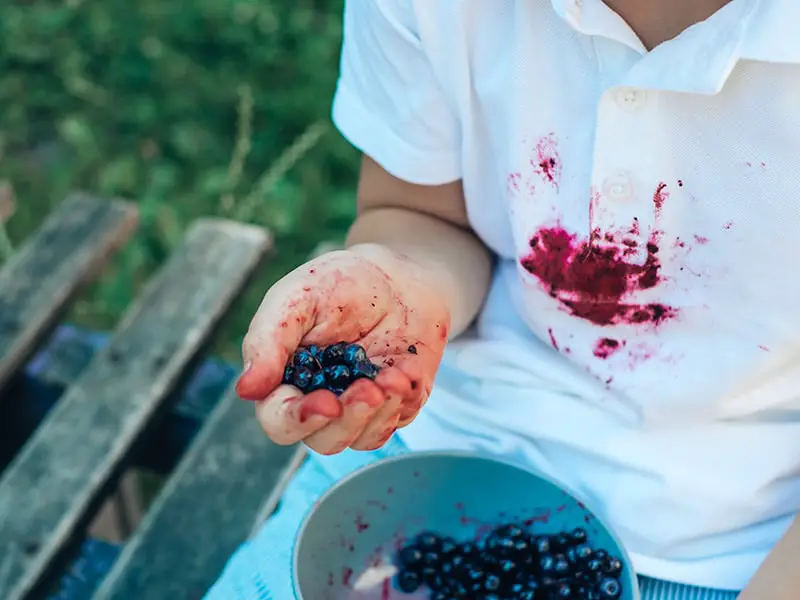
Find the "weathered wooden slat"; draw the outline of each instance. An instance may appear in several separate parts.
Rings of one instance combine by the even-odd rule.
[[[177,385],[218,322],[270,245],[268,236],[262,229],[221,221],[207,220],[198,222],[161,272],[153,279],[123,319],[106,348],[97,354],[88,368],[53,409],[0,479],[0,575],[0,597],[4,600],[28,599],[38,593],[51,567],[58,562],[103,495],[119,475],[134,447],[165,407],[164,399]]]
[[[27,375],[46,385],[64,389],[70,385],[85,369],[90,363],[93,357],[105,344],[109,336],[101,333],[92,333],[72,327],[65,326],[59,329],[49,342],[40,348],[36,358],[28,363],[26,370]],[[175,405],[173,411],[176,417],[182,417],[200,425],[208,416],[221,396],[222,392],[215,395],[192,393],[184,394]],[[231,365],[227,365],[216,359],[210,359],[204,368],[208,370],[220,371],[219,375],[232,376],[235,370]],[[228,388],[227,381],[220,387],[223,391]],[[219,377],[214,377],[216,389]]]
[[[283,447],[273,444],[263,433],[253,415],[252,405],[237,398],[232,389],[213,412],[134,535],[124,548],[110,573],[94,596],[92,600],[129,600],[135,598],[154,600],[171,600],[177,598],[201,598],[217,577],[232,553],[248,536],[267,496],[276,502],[303,455],[299,446]]]
[[[13,187],[9,181],[5,180],[0,180],[0,224],[1,224],[10,219],[13,215],[16,209],[16,200]]]
[[[27,365],[24,375],[13,378],[5,392],[10,401],[0,403],[0,472],[65,391],[87,367],[96,353],[101,351],[110,336],[63,326]],[[165,474],[172,471],[211,412],[219,402],[237,372],[237,368],[211,356],[198,366],[184,385],[168,398],[169,413],[160,425],[150,430],[151,439],[132,456],[132,465]]]
[[[101,268],[114,252],[130,238],[137,221],[137,213],[134,206],[125,202],[101,200],[77,193],[64,201],[49,217],[34,236],[12,256],[0,273],[0,389],[33,351],[38,341],[55,322],[79,288]]]

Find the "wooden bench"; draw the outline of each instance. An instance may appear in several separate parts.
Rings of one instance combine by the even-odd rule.
[[[9,600],[37,598],[174,600],[202,598],[232,553],[274,509],[289,478],[304,458],[302,448],[274,446],[263,434],[252,415],[252,406],[237,399],[230,385],[236,370],[222,366],[216,387],[187,393],[186,383],[197,379],[198,366],[209,367],[204,355],[210,337],[270,248],[270,236],[261,228],[211,218],[196,222],[163,268],[149,282],[108,339],[93,344],[59,326],[59,319],[82,286],[96,276],[135,230],[136,210],[131,204],[77,195],[68,198],[0,271],[0,599]],[[128,540],[118,548],[87,541],[86,527],[118,486],[122,474],[138,464],[169,475],[158,496]],[[85,578],[85,563],[107,546],[104,566],[95,569],[98,582],[68,586]]]

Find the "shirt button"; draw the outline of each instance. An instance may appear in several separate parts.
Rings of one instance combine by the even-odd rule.
[[[626,201],[631,199],[633,195],[633,186],[630,178],[624,173],[618,173],[604,180],[602,188],[604,196],[612,200],[619,201]]]
[[[615,100],[618,106],[627,111],[632,111],[636,110],[642,106],[646,99],[646,92],[632,88],[623,87],[616,90],[615,95]]]

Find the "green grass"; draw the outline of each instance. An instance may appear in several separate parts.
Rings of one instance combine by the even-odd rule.
[[[180,241],[182,233],[198,216],[220,216],[268,226],[275,234],[277,250],[226,325],[217,349],[225,356],[237,357],[239,342],[262,295],[272,282],[302,261],[320,240],[340,240],[353,215],[357,155],[331,128],[328,114],[337,74],[343,0],[71,0],[0,3],[0,177],[9,180],[16,190],[18,210],[7,226],[11,245],[18,246],[71,189],[83,189],[106,197],[121,196],[139,203],[142,221],[138,233],[102,277],[77,303],[69,319],[96,328],[111,328],[143,284]]]

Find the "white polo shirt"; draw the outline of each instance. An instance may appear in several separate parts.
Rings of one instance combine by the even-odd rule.
[[[648,53],[625,22],[598,0],[348,0],[341,76],[332,114],[339,129],[356,146],[401,179],[432,185],[463,179],[471,226],[501,260],[476,332],[451,344],[432,398],[417,420],[400,434],[411,448],[478,448],[522,459],[559,477],[589,497],[624,540],[641,574],[717,588],[741,589],[800,508],[800,34],[800,4],[795,0],[734,0],[713,16]]]

